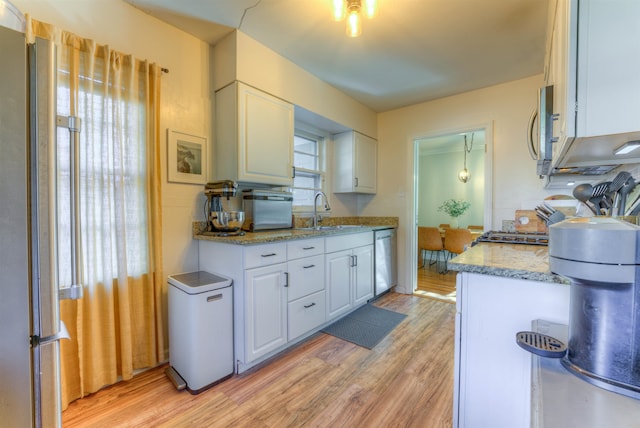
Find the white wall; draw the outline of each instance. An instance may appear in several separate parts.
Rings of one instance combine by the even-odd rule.
[[[211,99],[209,87],[209,45],[140,11],[120,0],[55,0],[49,1],[11,0],[24,13],[28,13],[35,19],[52,24],[83,37],[91,38],[100,44],[108,44],[114,49],[131,54],[140,59],[146,59],[170,70],[169,74],[162,75],[161,98],[161,112],[163,183],[162,195],[163,213],[163,246],[165,274],[195,270],[198,266],[197,244],[191,237],[192,219],[202,217],[199,195],[204,186],[168,183],[166,179],[166,129],[170,128],[193,134],[211,138]]]
[[[215,72],[213,85],[215,90],[227,85],[234,80],[239,80],[298,106],[302,107],[332,121],[375,138],[377,137],[377,117],[375,112],[258,42],[240,31],[234,31],[215,46],[214,51]]]
[[[493,127],[493,181],[492,186],[493,200],[491,224],[493,229],[499,230],[503,219],[514,219],[515,209],[532,209],[550,194],[561,192],[544,190],[541,181],[536,174],[536,164],[529,156],[525,142],[528,119],[536,105],[537,88],[542,85],[542,74],[528,78],[378,114],[379,155],[378,160],[378,193],[373,199],[360,199],[358,215],[398,216],[401,220],[398,235],[399,291],[412,292],[414,274],[412,266],[415,262],[414,213],[413,196],[414,187],[413,154],[413,141],[418,138],[460,128],[475,128],[479,124],[491,123]]]

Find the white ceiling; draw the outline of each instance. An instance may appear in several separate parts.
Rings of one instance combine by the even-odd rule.
[[[374,19],[363,21],[363,34],[357,38],[346,37],[344,23],[331,20],[331,0],[124,0],[136,7],[213,45],[222,37],[236,28],[304,69],[378,112],[385,111],[534,75],[543,71],[548,0],[379,0],[379,13]]]

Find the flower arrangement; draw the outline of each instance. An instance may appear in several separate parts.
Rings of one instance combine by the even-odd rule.
[[[444,212],[450,216],[456,218],[464,214],[470,207],[470,203],[463,200],[458,200],[450,199],[444,201],[442,205],[438,207],[438,211]]]

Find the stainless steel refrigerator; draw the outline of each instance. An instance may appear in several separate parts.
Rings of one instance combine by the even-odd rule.
[[[0,50],[2,57],[0,91],[0,425],[10,427],[61,426],[60,393],[59,347],[58,340],[66,335],[66,330],[59,317],[59,292],[56,279],[56,253],[58,245],[71,245],[76,236],[56,237],[56,116],[55,51],[53,45],[42,39],[28,46],[22,32],[0,26]]]

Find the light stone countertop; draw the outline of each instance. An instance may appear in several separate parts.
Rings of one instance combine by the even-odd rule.
[[[448,262],[448,268],[455,271],[476,273],[504,277],[564,284],[569,284],[569,280],[562,276],[551,273],[549,269],[548,252],[548,246],[521,244],[486,243],[479,243],[466,251],[455,257]]]
[[[322,226],[347,225],[356,225],[361,227],[349,227],[342,229],[320,230],[316,230],[304,227],[305,225],[297,228],[254,232],[247,232],[243,235],[239,236],[216,236],[212,234],[203,234],[203,230],[207,227],[205,222],[194,222],[192,233],[193,239],[218,242],[239,245],[248,245],[277,242],[301,239],[358,233],[398,227],[398,217],[339,217],[341,218],[323,219]]]

